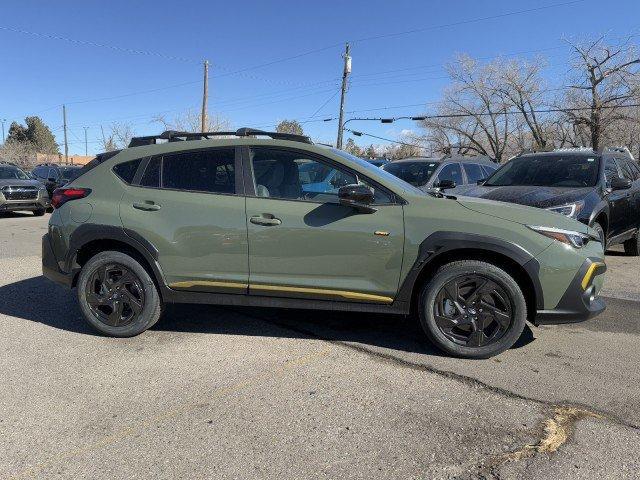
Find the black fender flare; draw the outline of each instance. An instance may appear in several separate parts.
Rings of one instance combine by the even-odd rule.
[[[422,271],[445,253],[457,250],[478,250],[490,253],[496,253],[511,259],[522,268],[530,280],[534,288],[536,309],[544,309],[544,297],[539,278],[539,264],[532,254],[519,245],[494,237],[477,234],[449,231],[440,231],[430,235],[420,244],[417,258],[402,283],[396,301],[410,304],[415,284]]]
[[[609,226],[608,224],[610,220],[609,204],[605,200],[601,200],[593,209],[589,217],[588,221],[588,225],[591,226],[595,220],[601,213],[605,213],[607,220],[607,225],[602,225],[606,232],[610,231],[609,230]]]
[[[160,266],[158,262],[158,251],[153,244],[134,231],[121,227],[114,226],[93,224],[88,223],[81,225],[71,234],[67,254],[64,260],[65,270],[72,273],[75,277],[79,271],[77,260],[77,254],[84,246],[91,242],[98,240],[111,240],[123,243],[130,247],[144,258],[151,268],[156,281],[159,286],[164,286],[164,277]]]

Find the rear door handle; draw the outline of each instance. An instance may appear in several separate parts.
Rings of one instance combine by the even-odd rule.
[[[139,210],[148,211],[157,211],[161,209],[161,205],[155,204],[155,203],[151,201],[147,201],[143,203],[133,203],[132,207]]]
[[[257,225],[266,226],[276,226],[281,225],[282,221],[271,214],[261,214],[263,215],[254,216],[250,217],[250,222]]]

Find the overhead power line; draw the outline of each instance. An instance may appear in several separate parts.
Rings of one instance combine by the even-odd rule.
[[[570,1],[515,11],[509,12],[471,19],[458,21],[444,24],[435,25],[397,32],[377,35],[351,40],[352,43],[358,43],[380,39],[408,35],[433,30],[457,26],[467,25],[473,23],[519,15],[560,7],[572,5],[585,2],[587,0],[574,0]]]
[[[365,136],[374,138],[392,143],[409,146],[426,149],[424,146],[405,142],[395,140],[384,137],[378,136],[364,132],[359,131],[355,131],[348,128],[343,129],[357,136]]]

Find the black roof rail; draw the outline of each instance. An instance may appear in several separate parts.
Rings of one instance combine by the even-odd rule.
[[[153,145],[158,143],[158,140],[164,140],[170,142],[209,139],[213,137],[228,136],[243,137],[266,136],[275,139],[294,141],[311,144],[313,143],[308,136],[285,133],[273,132],[269,132],[245,127],[239,129],[234,132],[230,131],[222,132],[193,132],[165,131],[159,135],[155,135],[139,137],[133,137],[128,146],[133,147],[145,145]]]

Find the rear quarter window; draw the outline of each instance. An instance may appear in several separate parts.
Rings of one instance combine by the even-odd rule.
[[[140,165],[141,159],[134,160],[122,163],[115,166],[113,168],[114,173],[123,181],[128,184],[131,184]]]

